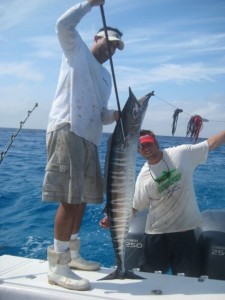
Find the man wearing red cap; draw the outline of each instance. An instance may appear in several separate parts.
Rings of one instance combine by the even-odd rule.
[[[156,141],[154,136],[149,134],[145,134],[147,135],[140,136],[139,141],[140,145],[142,145],[142,147],[145,143],[149,144],[147,143],[155,143]],[[141,150],[141,147],[140,148]]]
[[[140,270],[148,272],[161,271],[165,274],[170,267],[173,274],[184,273],[186,276],[197,277],[199,274],[197,245],[194,233],[195,228],[201,225],[202,219],[196,200],[193,183],[193,172],[199,164],[205,162],[208,155],[208,151],[214,150],[225,142],[225,131],[211,137],[205,141],[194,145],[187,144],[168,148],[161,150],[157,140],[153,132],[148,130],[142,130],[140,134],[138,152],[147,160],[137,177],[133,202],[133,208],[134,212],[149,208],[145,230],[144,253],[145,260],[140,267]],[[100,225],[105,229],[110,226],[107,217],[100,221]]]
[[[198,264],[198,254],[196,241],[194,233],[194,229],[200,225],[202,221],[201,215],[196,200],[193,183],[193,173],[198,165],[205,162],[208,155],[208,151],[215,149],[225,142],[225,131],[209,138],[205,141],[194,145],[182,145],[161,150],[155,136],[151,131],[143,130],[140,135],[139,144],[139,152],[147,161],[144,165],[137,178],[133,203],[134,211],[139,211],[149,207],[149,211],[147,218],[145,232],[146,233],[144,247],[145,261],[140,268],[143,271],[152,272],[160,270],[164,273],[171,267],[172,274],[184,273],[187,276],[197,277],[199,275]]]

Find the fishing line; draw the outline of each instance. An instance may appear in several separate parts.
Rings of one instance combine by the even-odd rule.
[[[159,97],[155,95],[154,95],[155,97],[164,102],[170,106],[176,109],[178,109],[178,108],[167,101],[166,100]],[[225,123],[225,121],[221,120],[210,120],[203,118],[202,117],[203,121],[208,122],[208,121],[213,122]],[[189,116],[193,116],[189,113],[184,111],[182,112],[188,115]]]
[[[176,109],[179,109],[177,107],[171,104],[167,101],[155,95],[154,94],[155,97],[164,102],[170,106]],[[192,115],[184,111],[182,112],[190,116]]]
[[[174,135],[177,126],[178,116],[181,112],[183,112],[188,115],[190,116],[189,121],[187,126],[186,135],[187,137],[190,136],[190,139],[194,138],[194,142],[196,143],[199,136],[199,134],[203,127],[203,122],[209,122],[225,123],[225,121],[219,120],[209,120],[200,116],[201,115],[192,115],[184,111],[183,110],[183,109],[178,108],[171,104],[167,101],[157,96],[155,96],[159,99],[175,109],[173,116],[172,131],[172,135]]]
[[[7,144],[6,149],[5,151],[1,152],[0,160],[0,164],[1,164],[5,156],[10,148],[12,144],[16,138],[18,134],[29,117],[34,110],[38,105],[38,104],[37,102],[31,111],[28,111],[27,116],[24,121],[22,121],[20,122],[20,126],[14,134],[12,134]]]
[[[107,46],[109,54],[109,58],[112,75],[116,97],[117,104],[119,115],[120,124],[121,124],[122,133],[124,141],[126,140],[125,137],[123,124],[122,119],[121,109],[120,104],[118,92],[117,87],[116,80],[113,63],[110,47],[108,35],[106,22],[104,10],[103,5],[100,5],[100,9],[102,18],[105,35],[107,43]]]

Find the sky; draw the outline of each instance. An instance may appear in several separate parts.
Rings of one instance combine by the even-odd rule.
[[[176,108],[184,110],[179,114],[175,136],[186,136],[188,122],[193,115],[199,115],[209,122],[204,122],[200,137],[208,137],[219,132],[225,128],[225,0],[141,0],[137,1],[123,0],[106,0],[104,7],[105,16],[107,25],[119,28],[123,33],[125,47],[123,51],[117,50],[112,59],[121,109],[128,98],[128,90],[130,86],[137,99],[154,90],[155,95],[150,100],[147,112],[141,128],[153,130],[156,135],[172,135],[173,114]],[[0,0],[0,127],[18,128],[21,122],[27,117],[27,111],[32,110],[36,102],[39,106],[34,110],[25,123],[23,128],[46,129],[48,116],[55,93],[60,68],[62,53],[55,32],[55,25],[57,18],[69,8],[80,1],[66,0]],[[94,7],[81,21],[77,28],[87,45],[91,48],[95,34],[103,25],[99,7]],[[117,105],[114,87],[107,107],[111,109],[117,109]],[[116,124],[104,126],[104,132],[112,132]],[[111,72],[110,63],[105,63],[106,68]]]

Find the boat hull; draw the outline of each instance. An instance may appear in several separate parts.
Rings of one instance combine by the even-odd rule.
[[[62,300],[88,300],[92,299],[105,300],[109,299],[150,300],[158,300],[160,295],[161,300],[184,300],[188,299],[195,300],[225,300],[225,286],[224,281],[206,279],[201,281],[196,278],[158,274],[142,273],[134,270],[135,273],[147,279],[128,279],[120,280],[120,279],[101,281],[97,280],[112,272],[112,268],[102,268],[98,271],[93,272],[81,271],[76,271],[77,274],[90,280],[92,288],[90,291],[77,291],[67,290],[63,288],[49,284],[47,279],[48,265],[47,261],[6,255],[0,257],[0,300],[22,300],[26,299],[35,300]]]

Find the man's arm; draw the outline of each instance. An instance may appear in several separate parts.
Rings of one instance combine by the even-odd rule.
[[[105,2],[105,0],[87,0],[90,4],[92,6],[99,6],[104,4]]]
[[[224,131],[220,132],[220,133],[213,136],[207,139],[207,140],[209,147],[209,151],[213,150],[219,147],[220,146],[225,143],[225,131]]]
[[[104,0],[88,0],[77,4],[78,5],[75,5],[66,11],[57,21],[56,27],[58,30],[66,28],[74,28],[79,23],[81,19],[87,12],[91,10],[91,7],[98,6],[104,4]]]
[[[104,0],[87,0],[89,1],[84,1],[72,7],[65,12],[57,21],[56,26],[56,30],[60,44],[65,55],[69,61],[73,59],[75,47],[75,39],[77,35],[75,28],[83,17],[90,11],[93,6],[98,6],[102,4],[104,4]]]
[[[106,108],[104,108],[101,113],[101,116],[103,125],[107,125],[112,123],[116,121],[118,121],[119,117],[119,112],[115,110],[110,110]]]

